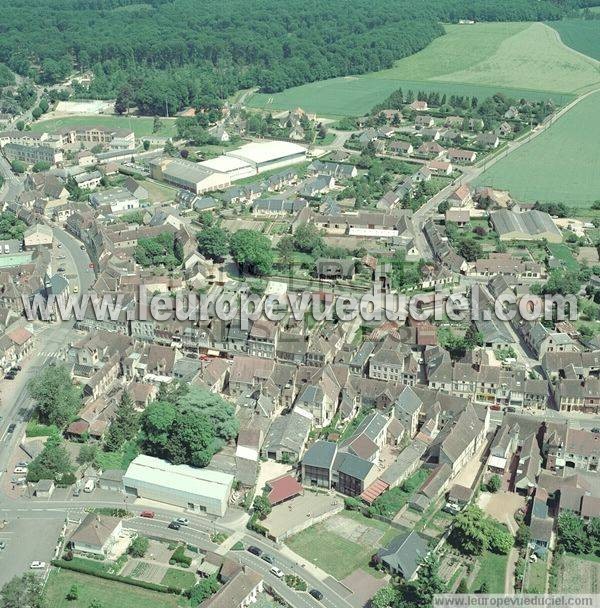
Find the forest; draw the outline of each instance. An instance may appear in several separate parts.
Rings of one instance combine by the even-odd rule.
[[[425,3],[420,0],[303,0],[256,0],[251,3],[240,0],[207,0],[201,4],[194,0],[0,0],[0,61],[19,74],[32,76],[38,83],[52,85],[63,81],[74,71],[92,71],[95,77],[89,87],[80,86],[74,91],[78,97],[113,98],[119,95],[122,108],[137,106],[143,114],[171,114],[187,106],[212,107],[241,88],[257,87],[268,93],[317,80],[389,68],[395,60],[413,54],[444,33],[440,22],[456,22],[460,19],[495,21],[556,20],[569,13],[577,0],[431,0]]]

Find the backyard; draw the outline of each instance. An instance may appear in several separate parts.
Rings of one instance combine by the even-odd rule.
[[[486,552],[479,560],[480,566],[479,570],[471,587],[471,591],[475,591],[479,590],[483,583],[487,583],[488,593],[504,593],[505,585],[505,579],[508,557],[507,555],[502,555]]]
[[[556,583],[556,588],[552,591],[563,593],[600,593],[600,561],[595,561],[592,559],[586,559],[581,556],[563,555],[560,559]]]
[[[576,259],[575,259],[571,250],[568,246],[558,243],[549,243],[547,246],[549,251],[554,257],[563,262],[566,269],[575,272],[579,272],[579,264]]]
[[[274,110],[292,109],[298,106],[322,116],[334,117],[364,114],[398,88],[408,91],[436,91],[448,95],[475,95],[481,99],[499,92],[511,97],[519,98],[524,97],[532,100],[552,98],[561,105],[572,99],[572,93],[600,83],[600,78],[594,60],[580,56],[560,43],[554,30],[542,23],[478,23],[473,25],[446,25],[446,35],[435,40],[420,52],[396,62],[393,68],[358,76],[350,76],[315,82],[286,90],[275,94],[255,94],[247,102],[252,107]]]
[[[189,605],[189,601],[181,597],[169,594],[156,592],[114,581],[102,579],[71,571],[57,569],[51,572],[46,587],[47,604],[53,608],[88,608],[93,600],[101,601],[102,608],[147,608],[151,606],[155,608],[174,608]],[[66,596],[73,585],[77,585],[78,595],[77,600],[67,600]]]
[[[561,202],[582,209],[584,215],[598,197],[600,189],[600,173],[597,169],[598,156],[597,149],[600,138],[600,91],[587,96],[543,133],[494,165],[475,180],[475,184],[509,190],[516,199],[528,202],[542,201],[551,202]]]
[[[342,511],[341,513],[309,528],[290,538],[286,542],[292,550],[330,574],[340,581],[357,569],[361,569],[376,575],[376,570],[369,567],[370,560],[380,547],[385,545],[402,531],[383,522],[367,518],[355,511]]]

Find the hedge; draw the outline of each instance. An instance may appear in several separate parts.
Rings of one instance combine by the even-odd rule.
[[[177,563],[183,566],[188,567],[191,565],[192,559],[188,556],[185,555],[186,546],[180,545],[175,550],[171,556],[169,562],[172,565]]]
[[[69,570],[84,574],[143,588],[149,590],[164,593],[180,595],[185,590],[173,587],[168,587],[163,585],[135,579],[128,577],[112,574],[95,570],[84,565],[78,564],[63,560],[52,560],[52,565],[59,568],[63,568]]]

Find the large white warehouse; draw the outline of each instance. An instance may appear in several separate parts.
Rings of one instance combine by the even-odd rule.
[[[226,152],[226,156],[237,158],[255,167],[258,173],[301,162],[306,159],[307,148],[295,143],[280,141],[269,141],[267,142],[255,142],[246,144],[237,149]]]
[[[229,175],[232,182],[233,181],[256,175],[256,167],[241,159],[231,156],[222,155],[217,157],[203,161],[198,164],[210,170]]]
[[[232,475],[202,468],[193,468],[186,465],[173,465],[163,460],[145,455],[140,455],[133,460],[123,478],[124,490],[139,497],[180,507],[194,511],[207,513],[212,515],[221,516],[225,514],[234,479]]]

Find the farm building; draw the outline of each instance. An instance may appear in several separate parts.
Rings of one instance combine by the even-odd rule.
[[[193,511],[204,512],[212,515],[223,516],[226,510],[234,479],[232,475],[207,469],[199,469],[184,465],[173,465],[163,460],[145,455],[140,455],[133,460],[123,478],[123,483],[126,491],[139,497],[185,508]]]
[[[531,210],[519,213],[505,209],[501,209],[490,214],[490,218],[495,229],[498,233],[501,241],[520,240],[541,240],[545,239],[551,243],[560,243],[562,240],[562,235],[560,231],[556,226],[549,214],[536,210]]]
[[[237,149],[226,152],[226,156],[240,159],[253,166],[258,173],[301,162],[305,160],[307,151],[305,147],[299,145],[294,143],[279,141],[273,141],[269,142],[255,142],[244,145]]]

